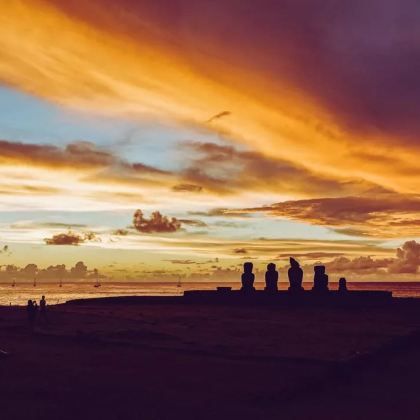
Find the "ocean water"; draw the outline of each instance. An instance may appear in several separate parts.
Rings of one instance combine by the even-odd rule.
[[[186,290],[214,290],[218,286],[230,286],[234,289],[238,289],[240,286],[238,282],[230,283],[202,283],[184,283],[179,286],[175,283],[160,283],[156,282],[152,283],[133,282],[119,283],[115,282],[111,283],[104,282],[100,287],[94,287],[94,283],[64,283],[61,288],[57,283],[45,283],[37,284],[34,288],[33,284],[18,284],[14,287],[10,284],[0,284],[0,305],[25,305],[29,298],[39,301],[42,295],[45,295],[49,304],[54,304],[63,303],[69,300],[83,298],[142,295],[181,295]],[[385,282],[357,283],[348,283],[349,290],[379,290],[392,291],[394,297],[420,297],[420,282]],[[280,283],[280,290],[287,289],[287,283]],[[255,283],[257,289],[263,289],[264,285],[261,283]],[[304,283],[304,289],[310,289],[312,285],[309,283]],[[333,290],[337,288],[337,283],[332,283],[329,288]]]

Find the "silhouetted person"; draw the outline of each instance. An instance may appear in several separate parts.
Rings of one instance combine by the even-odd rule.
[[[36,312],[37,310],[35,306],[34,307],[34,303],[32,300],[28,300],[27,305],[27,316],[29,325],[31,329],[33,329],[35,324],[36,316]]]
[[[240,290],[247,291],[251,291],[255,290],[253,284],[254,284],[255,276],[252,272],[253,268],[253,264],[251,262],[247,262],[243,264],[244,272],[241,277],[242,285],[242,289]]]
[[[318,266],[314,266],[314,280],[313,291],[320,292],[324,292],[328,291],[328,275],[325,274],[325,266],[321,265],[316,265]]]
[[[38,316],[38,312],[39,308],[37,301],[33,300],[33,304],[35,316],[35,321],[37,317]]]
[[[46,300],[44,295],[43,295],[40,301],[40,317],[43,321],[44,323],[48,323],[47,310],[47,305]]]
[[[269,263],[267,266],[267,271],[265,274],[265,281],[266,285],[265,290],[271,292],[276,292],[278,289],[278,279],[279,275],[277,271],[276,270],[276,265],[273,263]]]
[[[27,303],[27,315],[29,321],[33,312],[33,304],[32,300],[28,300]]]
[[[300,266],[299,262],[293,258],[290,258],[290,267],[288,271],[288,276],[290,285],[289,287],[289,291],[294,292],[298,292],[303,290],[302,284],[303,278],[303,271]]]
[[[339,279],[339,286],[338,291],[341,292],[346,292],[348,291],[347,286],[346,279],[343,277]]]

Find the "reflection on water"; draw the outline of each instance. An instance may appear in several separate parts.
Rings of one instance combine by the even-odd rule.
[[[139,282],[121,283],[102,283],[102,287],[96,287],[91,283],[66,283],[60,288],[58,283],[41,283],[34,287],[32,283],[18,284],[14,287],[10,284],[0,284],[0,305],[25,305],[28,299],[34,299],[39,301],[42,295],[46,295],[49,304],[63,303],[68,300],[82,298],[93,298],[98,297],[144,295],[181,295],[184,290],[191,290],[195,289],[208,290],[213,290],[219,285],[230,286],[234,289],[238,289],[240,285],[236,282],[228,283],[202,283],[184,283],[181,285],[174,283],[143,283]],[[349,290],[387,290],[392,291],[395,297],[420,297],[420,283],[413,282],[407,283],[387,282],[389,283],[348,283]],[[282,282],[279,287],[283,290],[287,288],[286,282]],[[263,289],[264,284],[256,282],[257,289]],[[312,287],[312,283],[305,283],[304,286],[307,290]],[[333,283],[330,287],[333,290],[337,288],[337,284]]]
[[[17,284],[14,288],[10,285],[0,284],[0,305],[23,305],[30,299],[39,300],[43,294],[45,295],[49,304],[63,303],[68,300],[83,298],[90,298],[116,296],[149,295],[177,295],[182,294],[184,289],[172,283],[102,283],[101,287],[94,287],[94,283],[64,283],[61,288],[58,284],[46,283],[38,283],[36,287],[28,283],[26,284]]]

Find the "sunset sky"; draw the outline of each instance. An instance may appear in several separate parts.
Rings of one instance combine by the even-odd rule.
[[[195,280],[236,280],[243,261],[251,260],[260,271],[272,260],[283,270],[290,256],[296,256],[310,277],[313,263],[325,263],[333,281],[344,275],[353,280],[420,280],[420,3],[415,0],[391,0],[260,0],[4,0],[0,22],[0,264],[23,267],[32,262],[42,268],[63,263],[70,269],[78,260],[114,279],[162,280],[184,278]]]

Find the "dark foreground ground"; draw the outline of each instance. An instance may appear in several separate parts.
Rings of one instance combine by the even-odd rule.
[[[256,419],[420,419],[420,301],[392,302],[386,306],[349,308],[291,307],[254,308],[188,305],[104,304],[62,305],[49,308],[50,326],[38,325],[32,333],[26,325],[25,308],[0,307],[0,347],[12,353],[9,357],[0,358],[0,418],[5,420],[22,419],[122,419]]]

